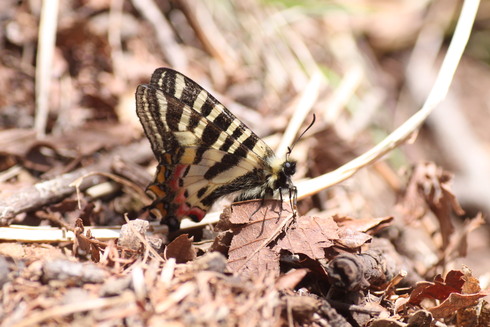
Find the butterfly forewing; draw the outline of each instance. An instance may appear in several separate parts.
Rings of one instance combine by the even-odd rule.
[[[152,212],[172,227],[177,228],[181,219],[185,216],[189,216],[195,220],[201,220],[211,205],[220,197],[241,192],[245,195],[240,198],[259,198],[271,193],[272,188],[290,188],[289,184],[276,185],[282,166],[272,167],[274,155],[271,149],[248,128],[211,95],[196,83],[178,72],[165,68],[159,68],[153,74],[150,84],[139,85],[136,94],[137,112],[156,157],[159,162],[154,182],[146,189],[154,199]]]
[[[167,94],[179,100],[207,119],[211,123],[219,128],[233,138],[238,143],[242,144],[261,158],[273,156],[273,151],[251,130],[242,122],[238,119],[215,98],[194,81],[180,73],[167,68],[159,68],[153,73],[150,84],[163,91],[164,94]]]

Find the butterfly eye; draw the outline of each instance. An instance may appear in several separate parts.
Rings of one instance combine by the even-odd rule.
[[[290,176],[294,175],[296,171],[296,162],[292,161],[285,161],[283,165],[283,170],[285,175]]]

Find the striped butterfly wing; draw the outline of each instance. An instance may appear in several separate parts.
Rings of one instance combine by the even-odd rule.
[[[177,230],[181,220],[185,215],[199,222],[210,207],[218,198],[238,192],[242,193],[240,199],[259,198],[270,192],[273,186],[270,182],[270,178],[274,173],[270,163],[274,157],[272,150],[248,128],[211,95],[196,83],[183,75],[171,69],[159,68],[153,74],[150,84],[139,85],[136,94],[137,112],[158,162],[155,181],[147,187],[147,193],[154,199],[151,212],[172,228]]]

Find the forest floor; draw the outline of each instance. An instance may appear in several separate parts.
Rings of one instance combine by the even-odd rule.
[[[0,5],[0,299],[0,326],[298,326],[490,326],[490,231],[488,225],[490,214],[490,160],[488,34],[489,3],[481,4],[469,42],[445,101],[409,136],[396,143],[395,149],[358,169],[354,175],[329,181],[345,165],[370,150],[423,106],[447,51],[462,4],[456,1],[399,2],[383,1],[223,1],[158,0],[64,1],[24,2],[5,0]],[[293,181],[298,188],[298,202],[261,199],[230,204],[230,199],[218,200],[200,223],[185,218],[176,232],[152,217],[147,210],[152,202],[144,190],[152,181],[157,161],[136,114],[135,91],[139,84],[149,84],[153,71],[160,66],[175,69],[200,84],[269,145],[279,157],[298,161]],[[314,118],[315,122],[298,141],[294,142]],[[226,176],[225,185],[237,176]]]

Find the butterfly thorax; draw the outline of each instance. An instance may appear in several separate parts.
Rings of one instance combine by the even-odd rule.
[[[258,176],[256,175],[252,180],[257,184],[247,189],[241,191],[234,201],[243,201],[255,199],[260,199],[281,198],[286,191],[290,197],[295,197],[296,193],[296,188],[293,183],[291,177],[296,173],[296,161],[290,160],[282,160],[276,157],[272,157],[267,160],[269,170],[262,170],[257,172]],[[260,184],[256,182],[261,181]]]
[[[268,179],[268,186],[273,189],[288,189],[292,185],[291,176],[295,174],[296,170],[296,162],[291,160],[282,160],[274,157],[268,160],[271,169],[271,173]]]

